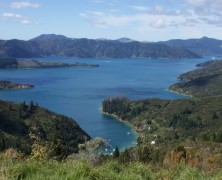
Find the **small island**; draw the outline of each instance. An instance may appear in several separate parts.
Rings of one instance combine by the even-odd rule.
[[[33,60],[19,60],[15,58],[0,58],[0,68],[5,69],[24,69],[41,68],[56,68],[73,67],[85,67],[92,68],[99,67],[99,65],[98,64],[94,64],[78,63],[79,62],[73,63],[55,62],[49,62]]]
[[[35,87],[33,86],[35,85],[26,84],[22,84],[9,81],[0,81],[0,90],[4,90],[15,89],[27,89]]]

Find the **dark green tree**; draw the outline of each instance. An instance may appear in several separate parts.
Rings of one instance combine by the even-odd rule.
[[[128,149],[126,148],[124,152],[120,155],[119,159],[121,163],[125,163],[130,161],[131,159],[130,153]]]
[[[118,147],[116,145],[116,147],[113,153],[113,157],[116,158],[120,156],[120,152]]]

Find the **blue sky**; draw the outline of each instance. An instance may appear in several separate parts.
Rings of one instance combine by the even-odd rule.
[[[181,38],[179,39],[198,38],[205,36],[222,39],[222,0],[65,0],[61,1],[49,0],[0,0],[0,39],[14,39],[12,38],[27,40],[42,34],[61,34],[73,38],[90,38],[94,39],[98,38],[117,39],[123,37],[127,37],[141,41],[157,41]]]

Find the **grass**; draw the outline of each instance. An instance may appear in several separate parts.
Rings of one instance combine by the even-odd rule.
[[[62,180],[60,179],[69,180],[77,179],[80,180],[120,180],[156,180],[154,179],[173,180],[218,180],[222,179],[222,172],[216,172],[212,173],[208,172],[203,172],[195,168],[190,167],[185,165],[179,165],[175,168],[172,169],[168,168],[163,168],[151,170],[148,165],[141,163],[137,162],[133,162],[125,164],[120,163],[115,160],[110,160],[98,165],[93,165],[86,160],[68,160],[61,162],[51,160],[47,161],[39,162],[32,160],[19,160],[15,161],[7,159],[2,159],[0,162],[0,180],[7,179],[13,179],[40,180],[44,179],[51,180]]]

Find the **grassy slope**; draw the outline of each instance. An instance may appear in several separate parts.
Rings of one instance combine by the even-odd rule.
[[[220,180],[222,173],[213,173],[205,172],[198,170],[198,169],[183,165],[180,165],[172,169],[166,168],[159,169],[156,171],[152,171],[146,164],[135,162],[134,163],[122,164],[115,160],[108,161],[103,163],[99,165],[93,165],[88,162],[84,160],[72,161],[59,162],[51,161],[47,161],[40,163],[33,161],[18,161],[14,162],[7,160],[2,160],[0,163],[0,178],[4,179],[8,178],[13,179],[32,179],[39,180],[46,179],[50,180],[71,179],[82,179],[95,180],[93,179],[102,180],[106,179],[113,180],[145,180],[143,179],[152,180],[164,179],[177,180],[179,179],[184,180],[190,179],[209,180]]]

